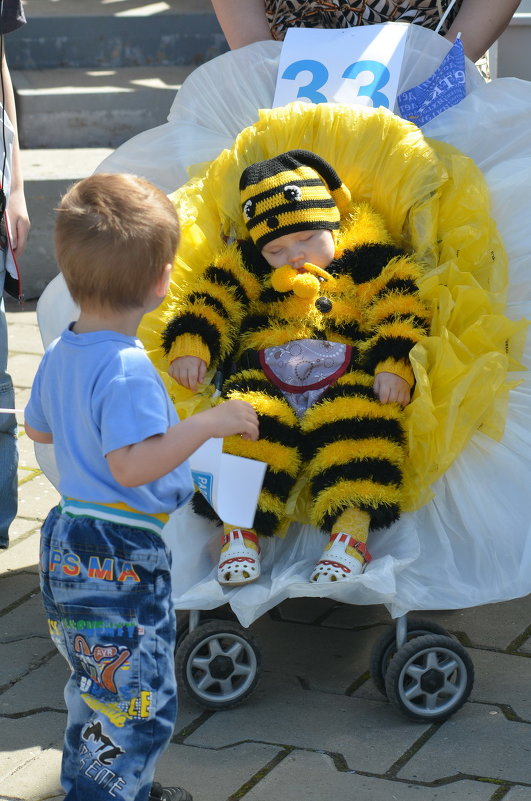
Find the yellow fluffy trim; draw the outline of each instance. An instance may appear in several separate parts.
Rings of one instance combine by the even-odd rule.
[[[375,243],[390,243],[391,239],[386,226],[381,216],[365,202],[355,207],[353,211],[350,219],[345,222],[345,226],[339,233],[336,251],[340,252],[352,249],[362,244]],[[354,225],[348,224],[352,221]]]
[[[376,458],[383,459],[397,466],[402,465],[404,458],[404,451],[398,444],[391,441],[375,438],[368,438],[359,440],[345,440],[330,444],[321,448],[310,462],[306,469],[309,476],[313,477],[331,467],[365,459]]]
[[[306,431],[311,431],[317,429],[325,424],[341,420],[346,421],[355,418],[396,419],[400,418],[400,412],[392,405],[383,405],[377,400],[372,400],[364,398],[338,398],[322,402],[316,407],[310,408],[301,422],[301,428]]]
[[[271,512],[276,515],[279,519],[285,516],[285,509],[286,505],[285,502],[267,490],[262,490],[258,502],[258,506],[262,511]]]
[[[375,338],[404,338],[411,339],[414,343],[424,336],[423,332],[414,325],[413,321],[405,320],[395,321],[381,324],[377,331],[376,337],[368,341],[368,347]]]
[[[251,404],[258,414],[262,414],[276,419],[292,427],[297,425],[297,419],[295,413],[289,405],[284,399],[273,397],[258,391],[246,392],[235,390],[228,393],[228,398],[244,400]],[[243,378],[248,379],[255,372],[257,377],[263,380],[265,376],[259,371],[249,371],[242,372]]]
[[[344,385],[348,386],[359,385],[368,387],[372,387],[373,383],[373,377],[361,371],[352,371],[344,374],[335,382],[340,385]]]
[[[221,267],[231,272],[241,284],[250,299],[256,299],[261,291],[261,285],[257,278],[246,270],[242,261],[240,251],[236,243],[232,243],[215,258],[214,265]]]
[[[232,436],[224,439],[224,451],[235,455],[255,459],[255,460],[265,462],[271,466],[273,470],[281,470],[287,472],[290,476],[294,477],[298,474],[300,467],[300,457],[297,450],[293,448],[261,438],[255,442],[241,438],[240,436]]]
[[[325,516],[337,514],[347,506],[357,507],[364,505],[375,509],[382,505],[401,504],[401,488],[391,485],[384,486],[368,480],[358,480],[354,481],[344,480],[338,482],[331,487],[319,493],[314,502],[311,514],[312,524],[317,525]]]
[[[394,314],[407,315],[415,315],[424,320],[429,321],[431,316],[429,311],[419,298],[408,294],[402,294],[398,292],[393,292],[374,303],[369,311],[367,316],[370,326],[377,326],[381,321]]]

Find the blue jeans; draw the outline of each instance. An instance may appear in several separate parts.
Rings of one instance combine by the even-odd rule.
[[[17,440],[17,425],[15,415],[0,412],[0,548],[7,548],[9,540],[8,534],[10,525],[16,516],[18,499],[17,478],[18,457]],[[13,385],[10,377],[7,372],[8,348],[7,322],[6,318],[3,297],[0,301],[0,408],[14,408],[15,402]],[[1,263],[3,255],[0,251],[0,288],[3,288],[4,274]]]
[[[170,555],[160,536],[145,530],[89,517],[70,517],[55,507],[49,514],[42,529],[40,570],[42,597],[53,641],[69,663],[72,673],[64,691],[68,714],[64,744],[61,777],[66,801],[147,801],[153,779],[156,762],[172,737],[177,711],[176,683],[174,670],[175,618],[171,598],[170,575]]]

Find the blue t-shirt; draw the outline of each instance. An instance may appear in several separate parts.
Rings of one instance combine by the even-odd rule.
[[[28,424],[39,431],[52,433],[59,476],[59,490],[63,496],[99,503],[125,503],[137,510],[151,514],[170,513],[188,501],[194,491],[189,465],[186,461],[170,473],[148,484],[132,488],[120,486],[112,476],[105,455],[109,452],[167,431],[168,427],[178,422],[178,417],[162,382],[138,339],[111,331],[77,334],[68,328],[46,351],[35,377],[25,414]]]

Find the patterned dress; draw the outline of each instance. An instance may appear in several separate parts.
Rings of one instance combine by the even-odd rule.
[[[390,21],[399,21],[417,24],[428,28],[435,29],[449,4],[449,0],[415,0],[409,2],[405,0],[360,0],[356,2],[347,2],[343,0],[316,0],[308,2],[304,0],[265,0],[266,15],[274,38],[281,41],[290,27],[317,28],[345,28],[369,24],[375,24]],[[457,0],[440,30],[442,34],[446,33],[458,12],[463,0]]]

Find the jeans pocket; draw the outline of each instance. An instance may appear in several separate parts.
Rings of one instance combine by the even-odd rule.
[[[141,629],[134,610],[117,606],[96,608],[75,604],[56,604],[56,621],[50,621],[52,637],[55,641],[54,630],[62,644],[55,643],[61,652],[65,651],[81,692],[102,703],[122,705],[139,696],[141,683],[139,642]]]

